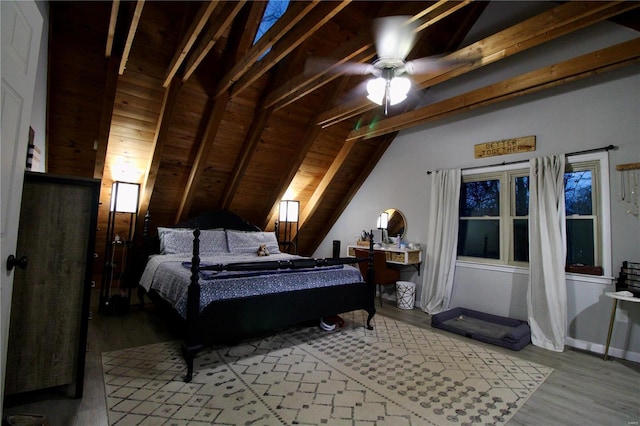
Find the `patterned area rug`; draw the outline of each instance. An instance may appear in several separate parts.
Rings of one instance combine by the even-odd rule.
[[[446,335],[415,327],[378,315],[374,319],[374,330],[364,329],[365,313],[360,311],[342,315],[346,326],[328,333],[317,327],[299,327],[257,339],[245,341],[233,347],[222,346],[204,349],[196,358],[194,378],[191,383],[184,383],[185,366],[181,355],[180,342],[169,342],[105,353],[102,358],[110,425],[264,425],[287,424],[323,425],[361,424],[392,425],[502,424],[507,422],[552,372],[551,368],[522,360],[513,355],[495,351],[454,335]]]

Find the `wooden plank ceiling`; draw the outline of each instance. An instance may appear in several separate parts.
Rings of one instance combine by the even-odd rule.
[[[373,168],[399,130],[638,61],[640,49],[638,40],[523,75],[461,96],[418,108],[411,99],[391,109],[387,117],[378,106],[367,101],[361,87],[366,77],[341,75],[339,65],[347,61],[371,62],[376,55],[370,28],[375,16],[415,15],[423,24],[410,58],[446,53],[446,58],[470,60],[465,64],[415,76],[414,81],[422,90],[603,20],[618,19],[622,24],[637,23],[639,2],[570,2],[549,5],[549,9],[465,47],[460,43],[488,4],[483,2],[406,2],[324,1],[292,2],[284,16],[253,46],[253,41],[267,2],[235,1],[178,2],[114,2],[51,2],[48,111],[47,170],[52,173],[103,179],[96,253],[103,251],[112,181],[140,182],[142,190],[138,225],[148,209],[155,225],[169,225],[207,210],[222,208],[231,210],[264,229],[273,229],[280,198],[295,199],[301,203],[298,253],[311,255]],[[321,58],[326,67],[304,71],[308,58]],[[118,227],[127,219],[118,217]]]

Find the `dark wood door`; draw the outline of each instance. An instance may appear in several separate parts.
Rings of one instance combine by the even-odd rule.
[[[91,271],[94,246],[100,181],[92,179],[78,179],[35,173],[26,173],[22,199],[17,252],[28,257],[27,268],[16,270],[10,322],[5,391],[6,395],[75,383],[75,397],[81,397],[82,391],[89,306]]]

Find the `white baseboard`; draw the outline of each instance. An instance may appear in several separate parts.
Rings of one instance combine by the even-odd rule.
[[[604,356],[605,348],[605,344],[602,344],[566,337],[566,345],[581,350],[592,352]],[[634,352],[630,350],[611,347],[610,346],[608,354],[609,356],[634,362],[640,363],[640,352]],[[421,309],[421,301],[417,298],[415,305],[415,309]]]
[[[566,342],[567,345],[577,349],[583,350],[604,355],[605,349],[605,345],[576,339],[567,337]],[[631,351],[626,349],[622,349],[610,347],[608,353],[609,356],[634,362],[640,363],[640,353]]]

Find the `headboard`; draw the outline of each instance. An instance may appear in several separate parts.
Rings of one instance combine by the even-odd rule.
[[[175,228],[195,228],[196,226],[202,229],[220,229],[246,231],[261,231],[260,228],[247,222],[236,214],[227,210],[215,210],[202,213],[195,217],[168,227]],[[157,232],[151,232],[150,226],[150,215],[148,211],[145,216],[144,227],[143,231],[144,245],[146,255],[157,253],[159,252],[159,242]]]
[[[179,223],[171,227],[180,228],[194,228],[197,226],[201,229],[214,229],[218,228],[223,229],[229,229],[243,231],[262,231],[259,227],[252,225],[241,218],[236,214],[227,210],[215,210],[202,213],[195,217],[186,221]]]

